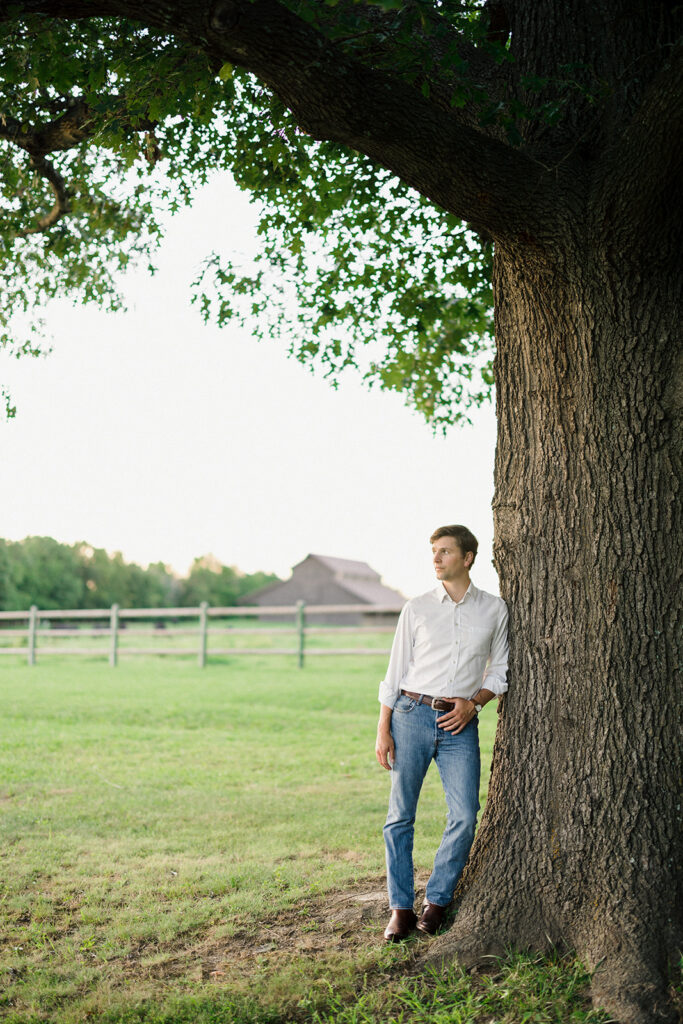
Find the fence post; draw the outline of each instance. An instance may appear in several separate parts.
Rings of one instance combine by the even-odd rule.
[[[209,603],[205,601],[200,604],[200,639],[199,662],[200,667],[205,668],[207,652],[207,636],[208,614]]]
[[[33,605],[30,608],[28,632],[28,664],[31,666],[35,665],[36,657],[36,641],[37,619],[37,606]]]
[[[111,638],[109,660],[110,667],[116,667],[118,659],[118,637],[119,615],[119,604],[113,604],[111,608],[110,623],[110,630]]]
[[[305,635],[305,602],[300,599],[297,603],[296,621],[298,632],[298,667],[303,669],[304,665]]]

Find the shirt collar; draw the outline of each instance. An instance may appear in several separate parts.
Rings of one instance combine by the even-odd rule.
[[[471,580],[468,588],[460,602],[454,602],[446,590],[443,584],[436,587],[433,593],[437,600],[441,603],[447,602],[455,604],[463,604],[469,597],[470,601],[476,597],[477,589]]]

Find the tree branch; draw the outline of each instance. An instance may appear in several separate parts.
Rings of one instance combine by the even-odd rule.
[[[205,0],[200,4],[190,4],[185,0],[158,0],[143,7],[128,0],[25,0],[25,11],[66,18],[119,16],[142,22],[151,28],[179,36],[209,54],[217,70],[228,61],[255,73],[293,112],[303,129],[317,139],[338,142],[361,152],[387,168],[443,208],[496,237],[526,233],[540,239],[559,210],[554,177],[529,156],[493,137],[492,131],[466,123],[471,115],[456,109],[448,110],[394,73],[367,66],[275,0]],[[0,16],[9,5],[0,2]]]
[[[253,3],[218,0],[210,9],[208,45],[216,60],[231,60],[254,72],[292,109],[303,129],[318,139],[336,141],[363,152],[447,210],[494,236],[543,232],[550,211],[557,207],[552,177],[527,155],[468,125],[458,111],[446,111],[396,75],[361,65],[274,0],[257,0]]]
[[[32,155],[42,156],[48,153],[71,149],[90,138],[105,125],[107,120],[112,117],[112,111],[105,115],[95,114],[89,104],[80,100],[69,100],[67,110],[51,122],[33,127],[29,127],[8,114],[0,114],[0,136]],[[125,117],[124,122],[133,131],[153,132],[157,123],[140,117],[134,125]],[[120,122],[125,106],[124,97],[110,97],[119,104],[121,109],[114,112],[116,117]]]
[[[67,185],[51,162],[45,158],[48,153],[71,149],[92,137],[102,126],[104,122],[94,114],[90,106],[83,100],[70,100],[66,111],[52,121],[42,125],[30,127],[7,114],[0,114],[0,138],[5,140],[28,153],[30,157],[30,167],[48,182],[56,200],[50,212],[39,220],[36,226],[26,229],[16,229],[16,237],[22,237],[49,230],[69,211]],[[135,130],[145,131],[145,157],[152,166],[160,159],[160,152],[154,136],[155,123],[141,118],[135,125]]]
[[[31,228],[18,231],[16,235],[25,236],[46,231],[55,225],[68,211],[68,193],[64,180],[51,163],[44,157],[32,156],[30,160],[30,166],[36,170],[43,178],[47,180],[55,197],[55,203],[50,212],[38,221],[37,225]]]
[[[47,153],[72,148],[92,135],[94,126],[92,114],[88,105],[83,101],[70,101],[68,109],[54,120],[43,125],[30,127],[7,114],[0,115],[0,136],[33,156],[43,156]]]

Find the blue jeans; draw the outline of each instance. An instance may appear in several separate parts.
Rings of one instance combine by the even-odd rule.
[[[391,790],[388,815],[384,828],[388,890],[391,909],[413,907],[415,897],[412,851],[416,810],[421,787],[432,759],[436,761],[445,793],[448,811],[446,825],[426,890],[426,900],[445,907],[451,902],[456,884],[463,870],[473,841],[479,802],[480,761],[477,716],[458,734],[447,732],[436,725],[436,719],[444,714],[401,694],[393,710],[390,727],[395,746],[395,757],[391,773]]]

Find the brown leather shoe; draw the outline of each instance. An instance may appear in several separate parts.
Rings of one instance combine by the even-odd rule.
[[[417,919],[416,915],[412,909],[393,909],[390,920],[384,932],[384,939],[388,942],[397,942],[405,940],[415,928]]]
[[[417,922],[416,926],[418,930],[429,935],[435,935],[441,927],[447,908],[443,906],[427,902],[423,906],[422,914]]]

